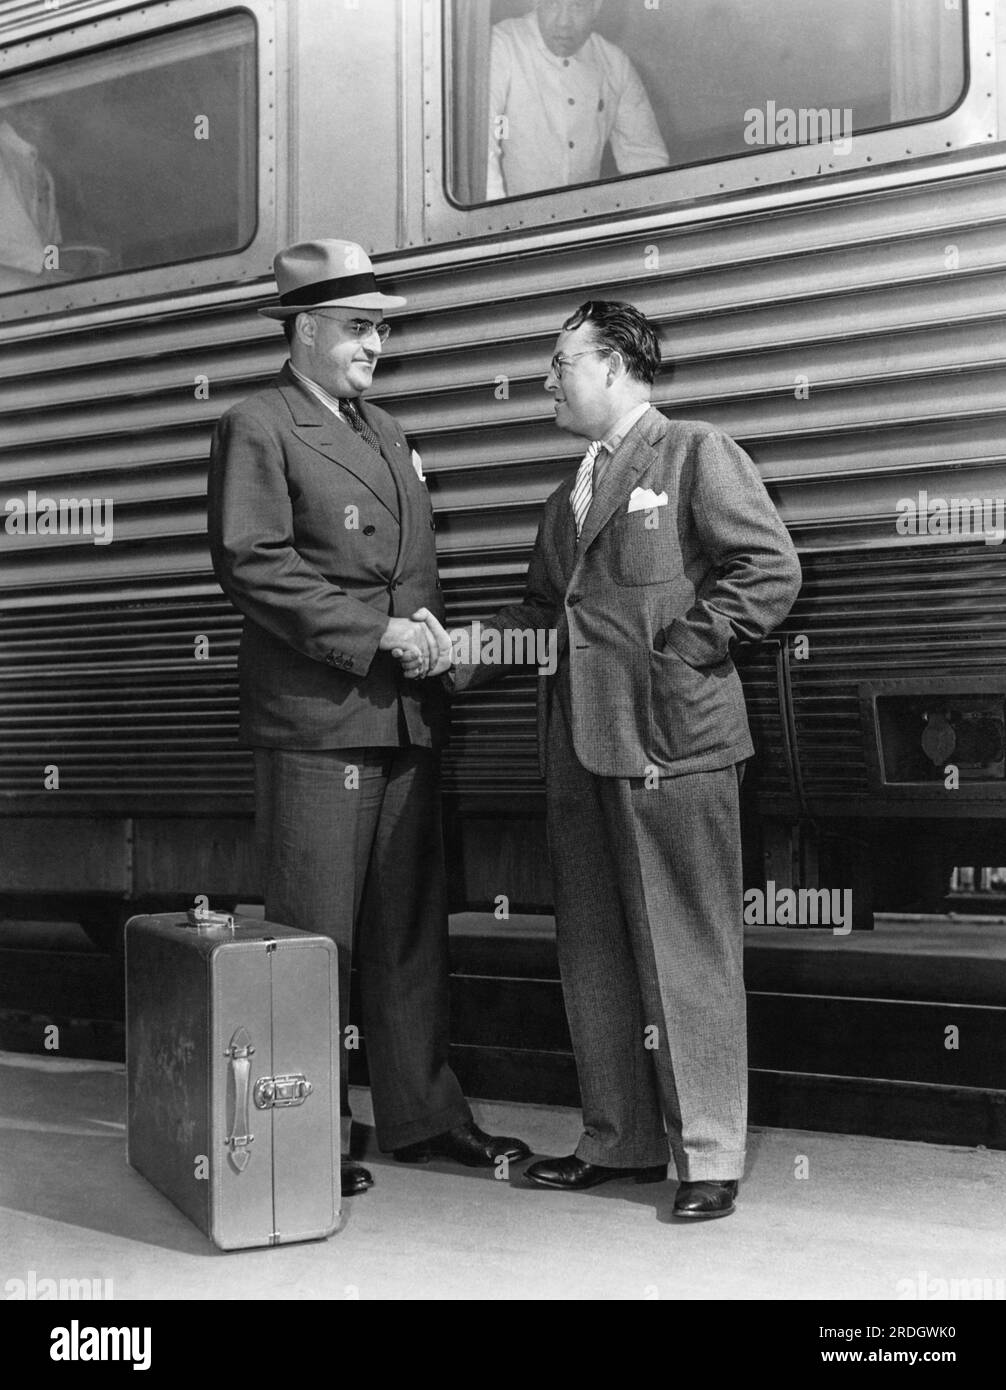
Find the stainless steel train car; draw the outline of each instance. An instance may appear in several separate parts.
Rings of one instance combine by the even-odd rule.
[[[593,166],[558,179],[547,164],[493,185],[515,112],[500,109],[493,27],[522,17],[526,0],[9,0],[0,7],[0,176],[34,180],[28,228],[0,208],[0,467],[5,508],[0,569],[0,871],[7,914],[30,916],[43,896],[98,934],[140,902],[255,897],[250,760],[236,740],[238,619],[212,579],[205,532],[206,453],[215,418],[270,377],[284,357],[282,336],[254,310],[272,296],[271,256],[292,240],[332,234],[359,240],[407,303],[382,358],[373,395],[400,419],[422,456],[434,504],[443,583],[454,622],[484,616],[519,593],[541,504],[579,457],[576,441],[556,431],[542,381],[560,321],[587,297],[631,299],[661,325],[667,361],[654,400],[666,413],[721,425],[751,453],[801,553],[805,587],[786,628],[743,659],[759,753],[747,809],[750,875],[779,885],[853,888],[857,925],[869,925],[874,910],[942,904],[954,865],[999,864],[1006,800],[1006,0],[605,0],[595,24],[636,70],[667,153],[634,162],[610,139]],[[456,703],[445,779],[454,906],[548,910],[550,893],[534,742],[533,677],[518,675]]]

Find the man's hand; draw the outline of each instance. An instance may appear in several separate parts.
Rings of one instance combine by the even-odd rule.
[[[453,646],[451,637],[434,615],[424,608],[420,608],[413,616],[414,619],[424,622],[437,647],[437,656],[428,673],[432,677],[437,677],[448,671],[453,663]]]
[[[389,651],[401,663],[404,674],[410,679],[440,675],[450,667],[452,650],[450,639],[435,617],[424,608],[417,611],[412,619],[391,618],[379,645],[379,649]]]
[[[390,651],[395,658],[401,662],[405,674],[410,678],[425,676],[430,666],[438,660],[439,648],[434,635],[422,620],[391,618],[379,643],[379,650]]]

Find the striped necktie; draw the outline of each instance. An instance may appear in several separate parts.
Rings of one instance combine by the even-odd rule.
[[[339,400],[339,407],[347,422],[368,446],[380,455],[380,443],[377,435],[361,415],[354,399],[347,398]]]
[[[571,507],[573,512],[577,538],[581,533],[584,521],[593,499],[595,462],[605,446],[601,441],[593,441],[589,446],[579,466],[570,500]]]

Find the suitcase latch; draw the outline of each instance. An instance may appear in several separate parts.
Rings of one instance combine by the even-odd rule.
[[[254,1085],[253,1100],[255,1107],[261,1110],[275,1108],[293,1107],[301,1105],[313,1091],[313,1085],[301,1072],[277,1076],[260,1078]]]

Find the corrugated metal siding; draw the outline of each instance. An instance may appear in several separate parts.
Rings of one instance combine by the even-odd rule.
[[[39,797],[55,815],[67,802],[79,809],[81,798],[93,798],[100,807],[149,807],[175,795],[189,803],[251,794],[248,755],[234,744],[238,704],[234,675],[239,623],[229,603],[220,596],[165,603],[90,604],[70,610],[49,607],[6,614],[0,660],[0,743],[3,747],[3,792],[23,797]],[[44,783],[54,767],[59,783],[47,790]]]
[[[860,706],[860,684],[891,680],[924,681],[938,675],[964,680],[991,677],[1006,691],[1006,569],[1001,548],[979,544],[931,544],[896,550],[806,554],[801,596],[778,636],[791,647],[796,634],[809,634],[809,658],[790,660],[798,770],[806,795],[806,810],[815,816],[836,812],[836,800],[856,801],[870,796],[866,738]],[[780,743],[778,756],[763,755],[758,769],[764,797],[785,805],[793,800],[793,781]],[[770,652],[759,653],[751,668],[751,688],[762,695],[762,703],[752,702],[753,723],[764,710],[768,715],[768,740],[778,735],[765,692],[773,678]],[[945,804],[941,782],[936,795]]]
[[[881,671],[898,662],[900,632],[929,564],[926,545],[901,552],[899,585],[889,591],[869,554],[895,546],[895,502],[922,489],[1006,497],[1006,180],[997,173],[736,221],[580,244],[395,278],[410,300],[378,373],[376,398],[396,414],[422,451],[438,516],[438,543],[451,618],[467,622],[518,596],[542,502],[580,457],[577,442],[555,430],[542,378],[559,322],[587,296],[631,299],[662,324],[672,368],[658,383],[656,403],[674,417],[707,419],[728,430],[752,452],[815,577],[854,566],[865,608],[837,585],[834,610],[814,608],[809,584],[800,616],[810,634],[848,612],[831,675],[799,673],[801,700],[821,678],[837,711],[849,699],[860,635],[869,628],[871,660]],[[3,538],[0,599],[8,639],[2,653],[3,792],[20,797],[38,786],[39,764],[58,745],[81,793],[100,799],[128,786],[142,807],[147,787],[183,796],[199,785],[247,792],[247,758],[235,750],[234,621],[215,592],[205,544],[205,461],[212,424],[221,411],[267,381],[284,355],[277,331],[248,308],[179,306],[143,319],[83,331],[40,324],[37,339],[0,340],[0,495],[111,496],[115,503],[115,542],[101,547],[80,538]],[[496,795],[536,787],[531,680],[517,678],[458,703],[451,784]],[[840,721],[804,770],[821,796],[838,785],[859,787],[853,726]],[[783,755],[773,665],[766,655],[751,670],[752,710],[773,764]],[[918,661],[937,671],[948,654],[941,633],[969,592],[965,573],[949,610],[934,606]],[[193,661],[191,636],[217,623],[222,644],[208,664]],[[113,728],[131,752],[121,770],[110,763]],[[1003,621],[1003,595],[988,595],[988,621]],[[802,739],[818,718],[809,703],[800,715]],[[209,400],[195,395],[199,376],[209,378]]]
[[[34,25],[43,25],[47,30],[52,28],[54,13],[61,17],[70,17],[79,12],[93,10],[93,0],[39,0],[4,0],[0,7],[0,36],[16,30],[18,38],[22,36],[22,32],[30,34]]]

